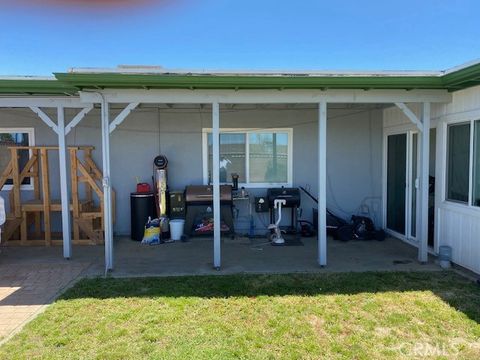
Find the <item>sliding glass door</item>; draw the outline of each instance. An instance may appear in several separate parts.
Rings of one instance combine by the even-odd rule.
[[[415,132],[405,132],[403,133],[388,135],[386,139],[387,145],[387,170],[386,174],[387,178],[386,195],[386,225],[387,229],[403,237],[410,239],[415,239],[416,233],[417,200],[418,170],[418,134]]]
[[[406,186],[407,154],[407,134],[396,134],[387,137],[387,207],[386,212],[387,228],[400,234],[406,235]]]
[[[412,133],[410,139],[411,139],[411,143],[409,155],[409,162],[412,166],[409,166],[409,183],[410,185],[409,190],[410,206],[409,204],[410,212],[410,216],[409,233],[412,238],[416,237],[417,198],[418,172],[418,133]]]

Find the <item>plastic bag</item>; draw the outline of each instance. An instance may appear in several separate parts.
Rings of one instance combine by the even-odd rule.
[[[0,195],[0,243],[1,241],[1,234],[2,230],[1,227],[5,222],[6,218],[5,211],[4,200]]]
[[[149,218],[145,226],[144,235],[141,243],[143,244],[154,245],[159,244],[161,243],[160,234],[160,223],[159,219],[154,219],[152,220],[149,216]]]
[[[3,225],[5,222],[6,218],[5,209],[4,200],[0,195],[0,225]]]

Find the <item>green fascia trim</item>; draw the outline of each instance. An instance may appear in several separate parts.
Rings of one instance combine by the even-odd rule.
[[[376,75],[354,76],[343,75],[319,76],[304,74],[253,75],[205,74],[137,74],[115,73],[54,73],[56,79],[0,79],[0,94],[65,95],[73,95],[83,88],[156,89],[301,89],[428,89],[442,89],[450,91],[455,91],[473,86],[480,85],[480,62],[447,74],[442,76],[428,75],[410,76],[392,76]]]
[[[40,80],[30,79],[26,80],[20,79],[0,79],[0,94],[33,94],[70,95],[78,93],[78,88],[68,84],[65,84],[57,80]]]
[[[75,73],[55,73],[56,78],[60,81],[73,85],[79,88],[182,88],[209,89],[265,89],[270,88],[279,89],[321,89],[325,88],[334,89],[444,89],[441,77],[435,76],[330,76],[285,75],[281,76],[247,75],[188,75],[166,74],[132,74],[110,73],[85,74]]]
[[[470,66],[442,76],[442,80],[445,86],[449,88],[464,88],[480,84],[480,63],[478,63]]]

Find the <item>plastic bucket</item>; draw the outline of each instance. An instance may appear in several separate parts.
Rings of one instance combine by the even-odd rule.
[[[452,248],[449,246],[440,246],[439,249],[439,256],[438,254],[439,260],[450,261],[451,261],[452,252]]]
[[[450,246],[440,246],[439,248],[439,252],[438,257],[440,266],[445,269],[449,269],[451,265],[452,249]]]
[[[181,240],[184,230],[185,219],[174,219],[170,221],[170,231],[171,239],[176,241]]]

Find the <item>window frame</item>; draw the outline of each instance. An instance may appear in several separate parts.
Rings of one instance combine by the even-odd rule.
[[[0,127],[0,133],[27,133],[29,138],[29,142],[28,146],[35,146],[35,129],[32,127]],[[34,190],[33,180],[30,176],[30,184],[23,184],[20,186],[20,190],[26,190],[30,191]],[[0,190],[1,191],[11,191],[13,187],[13,184],[5,184]],[[29,150],[29,156],[32,157],[32,152],[33,151]],[[1,168],[0,171],[4,171]]]
[[[471,199],[472,171],[472,148],[471,150],[472,142],[472,121],[462,121],[458,122],[447,124],[446,129],[446,146],[445,178],[445,195],[444,193],[445,200],[451,203],[463,205],[471,205]],[[469,182],[468,185],[467,201],[458,200],[449,198],[449,166],[450,136],[450,128],[458,126],[463,126],[468,124],[469,128],[469,151],[468,155],[469,159],[469,164],[468,173],[467,177]]]
[[[476,126],[480,126],[480,119],[471,121],[470,136],[470,161],[469,174],[470,178],[469,189],[469,205],[474,208],[480,209],[480,205],[474,205],[474,191],[475,163],[474,165],[475,160],[480,161],[480,158],[476,160],[475,156],[476,149],[475,148],[475,140]]]
[[[246,178],[246,182],[240,182],[238,186],[252,189],[257,188],[291,187],[293,182],[293,128],[220,128],[220,134],[227,132],[230,133],[238,133],[245,134],[245,162],[246,167],[245,172]],[[248,136],[253,133],[258,134],[287,133],[288,138],[287,161],[287,182],[281,183],[265,183],[249,182],[250,173],[249,138]],[[208,184],[209,177],[208,170],[208,134],[212,133],[212,128],[202,128],[202,159],[203,179],[204,185]],[[221,183],[222,184],[231,184],[231,182]]]
[[[474,154],[475,150],[475,125],[480,126],[480,117],[474,117],[476,118],[460,119],[450,121],[445,123],[445,128],[444,141],[445,145],[444,149],[444,171],[443,178],[444,184],[443,199],[444,203],[461,207],[462,208],[468,208],[480,212],[480,206],[474,205],[473,202],[474,164],[475,158]],[[468,188],[468,201],[466,202],[458,201],[448,198],[448,150],[449,152],[448,143],[449,127],[457,125],[464,125],[467,124],[470,126],[469,149],[469,160],[468,177],[469,181]]]

